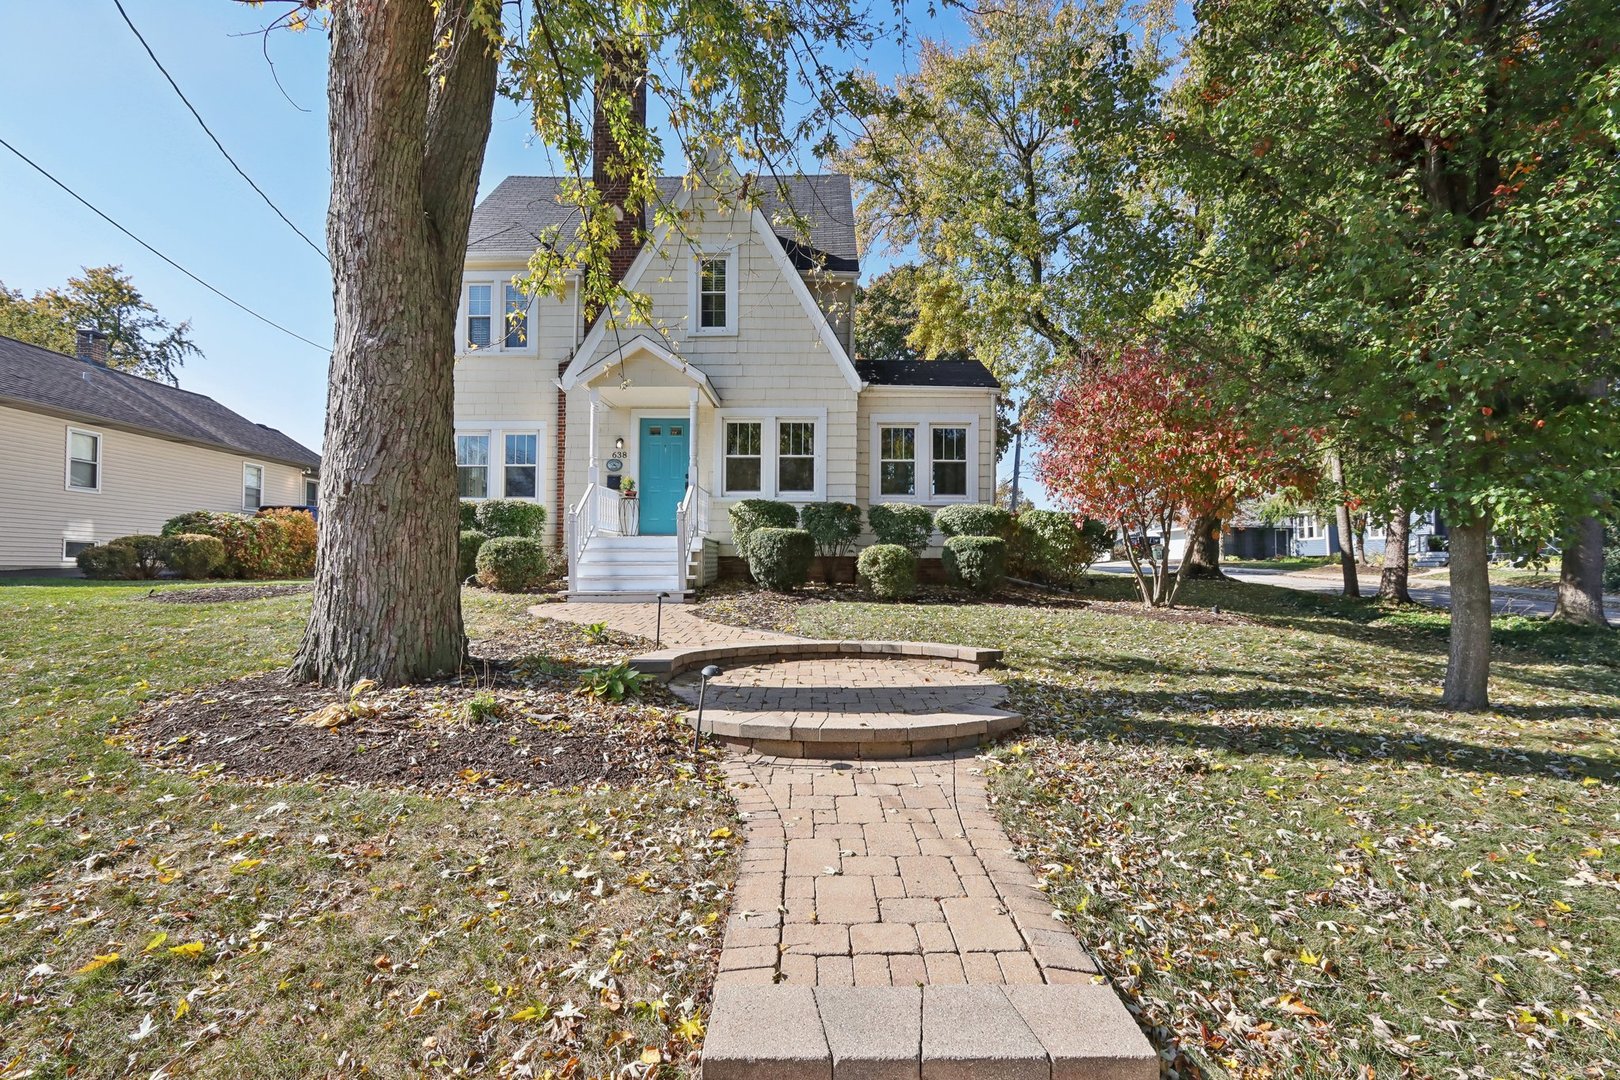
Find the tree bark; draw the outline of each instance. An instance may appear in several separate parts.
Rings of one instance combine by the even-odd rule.
[[[1409,590],[1409,528],[1410,516],[1408,511],[1402,507],[1393,513],[1387,525],[1378,597],[1382,600],[1404,604],[1412,602]]]
[[[1196,516],[1190,520],[1186,545],[1182,561],[1184,565],[1183,577],[1195,579],[1226,579],[1220,565],[1220,535],[1222,520],[1219,516]]]
[[[1340,559],[1343,576],[1343,594],[1347,597],[1360,597],[1359,580],[1351,536],[1351,521],[1348,505],[1343,501],[1344,475],[1342,461],[1335,451],[1329,458],[1330,473],[1336,492],[1335,507]]]
[[[1557,598],[1552,619],[1574,625],[1610,628],[1604,607],[1603,582],[1604,526],[1596,517],[1588,516],[1580,519],[1566,539],[1561,559]]]
[[[1480,710],[1488,707],[1488,682],[1491,636],[1491,604],[1488,571],[1489,561],[1489,523],[1480,519],[1463,525],[1453,525],[1450,531],[1450,648],[1442,701],[1448,707],[1461,710]]]
[[[343,687],[365,677],[390,685],[459,669],[466,649],[456,572],[457,492],[452,452],[455,315],[473,202],[491,120],[498,60],[486,34],[471,18],[485,0],[450,0],[438,7],[418,0],[341,0],[332,4],[329,94],[332,190],[327,229],[334,281],[335,339],[330,369],[314,601],[301,648],[291,667],[291,676]]]

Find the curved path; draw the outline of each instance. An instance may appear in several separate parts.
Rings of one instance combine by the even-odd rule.
[[[746,828],[746,844],[725,937],[703,1057],[704,1080],[936,1080],[1145,1080],[1159,1075],[1157,1057],[1085,950],[1068,930],[990,810],[981,765],[970,749],[893,761],[783,759],[754,753],[730,755],[725,767]],[[946,705],[1000,703],[1005,690],[975,673],[934,667],[920,686],[916,665],[881,660],[829,659],[740,666],[711,686],[709,703],[774,704],[795,709],[812,702],[881,712],[896,721]],[[713,624],[675,606],[664,607],[663,642],[666,646],[799,640]],[[592,623],[652,637],[652,604],[558,604],[530,609],[537,616]]]

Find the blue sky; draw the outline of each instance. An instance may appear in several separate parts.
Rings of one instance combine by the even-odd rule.
[[[72,4],[10,4],[0,47],[0,99],[12,104],[0,121],[1,136],[124,226],[220,290],[316,343],[331,340],[331,286],[327,264],[265,206],[211,144],[122,21],[111,0],[77,0]],[[0,281],[28,293],[61,283],[87,265],[121,264],[160,312],[172,320],[190,319],[203,356],[186,362],[180,383],[318,449],[322,436],[327,354],[256,321],[151,255],[0,147]],[[124,0],[125,8],[165,66],[236,160],[307,235],[322,243],[329,181],[325,100],[326,39],[322,33],[260,35],[271,10],[224,2],[177,5],[156,0]],[[498,101],[480,194],[509,174],[556,172],[519,106]],[[883,78],[909,67],[912,57],[890,42],[867,60]],[[953,17],[914,26],[931,37],[956,38],[960,27]],[[885,260],[868,257],[866,271],[882,270]]]

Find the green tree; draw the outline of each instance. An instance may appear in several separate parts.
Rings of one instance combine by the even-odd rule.
[[[1200,5],[1179,140],[1188,191],[1217,218],[1181,294],[1201,315],[1250,339],[1253,384],[1270,383],[1304,404],[1304,419],[1338,430],[1370,454],[1397,463],[1387,494],[1392,506],[1438,506],[1451,527],[1451,647],[1443,698],[1453,708],[1487,706],[1491,616],[1486,560],[1491,529],[1547,536],[1563,522],[1591,511],[1594,490],[1612,489],[1620,427],[1588,387],[1620,376],[1620,360],[1606,335],[1620,317],[1620,83],[1620,10],[1607,0],[1515,1],[1481,5],[1457,0],[1412,0],[1373,7],[1294,0],[1211,0]]]
[[[190,337],[190,321],[173,324],[161,317],[119,265],[86,268],[82,277],[70,277],[63,288],[48,288],[29,297],[0,283],[0,334],[73,356],[76,345],[76,331],[81,327],[93,328],[106,336],[108,367],[177,386],[177,371],[188,357],[203,355]]]
[[[866,285],[857,287],[854,308],[853,344],[857,359],[873,361],[915,361],[925,359],[925,351],[912,341],[921,319],[922,296],[937,285],[926,270],[913,264],[901,264],[879,275]],[[971,357],[971,350],[959,348],[941,352],[931,358],[951,360]]]

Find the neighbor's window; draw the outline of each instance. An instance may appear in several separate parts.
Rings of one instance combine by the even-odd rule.
[[[880,427],[879,442],[880,492],[884,495],[913,495],[915,491],[916,428],[910,426]]]
[[[815,423],[808,421],[784,421],[779,424],[778,457],[778,489],[779,493],[810,492],[814,490],[815,458]]]
[[[95,545],[90,541],[63,540],[63,561],[74,561],[80,553]]]
[[[305,492],[305,504],[309,506],[318,506],[319,482],[318,478],[312,477],[306,477],[304,482]]]
[[[968,431],[967,427],[941,426],[932,428],[932,493],[936,496],[967,496],[968,445]]]
[[[528,328],[528,312],[529,298],[516,286],[509,283],[505,287],[505,335],[504,346],[508,349],[516,349],[524,347],[527,342]]]
[[[491,343],[491,324],[492,286],[487,284],[468,286],[466,338],[468,346],[474,348],[487,348]]]
[[[100,486],[99,457],[100,435],[90,432],[68,429],[68,487],[73,490],[98,491]]]
[[[537,493],[537,434],[505,434],[504,439],[505,448],[504,465],[504,495],[509,498],[535,498]]]
[[[725,428],[726,436],[724,470],[724,484],[726,492],[757,492],[761,490],[762,467],[762,423],[755,421],[727,422]]]
[[[263,479],[264,470],[260,465],[245,464],[243,468],[243,509],[247,511],[257,511],[262,507]]]
[[[722,330],[729,327],[727,302],[728,292],[728,260],[723,257],[701,259],[698,296],[699,327],[703,329]]]
[[[459,496],[463,498],[483,498],[488,497],[489,436],[485,434],[456,436],[456,458]]]

